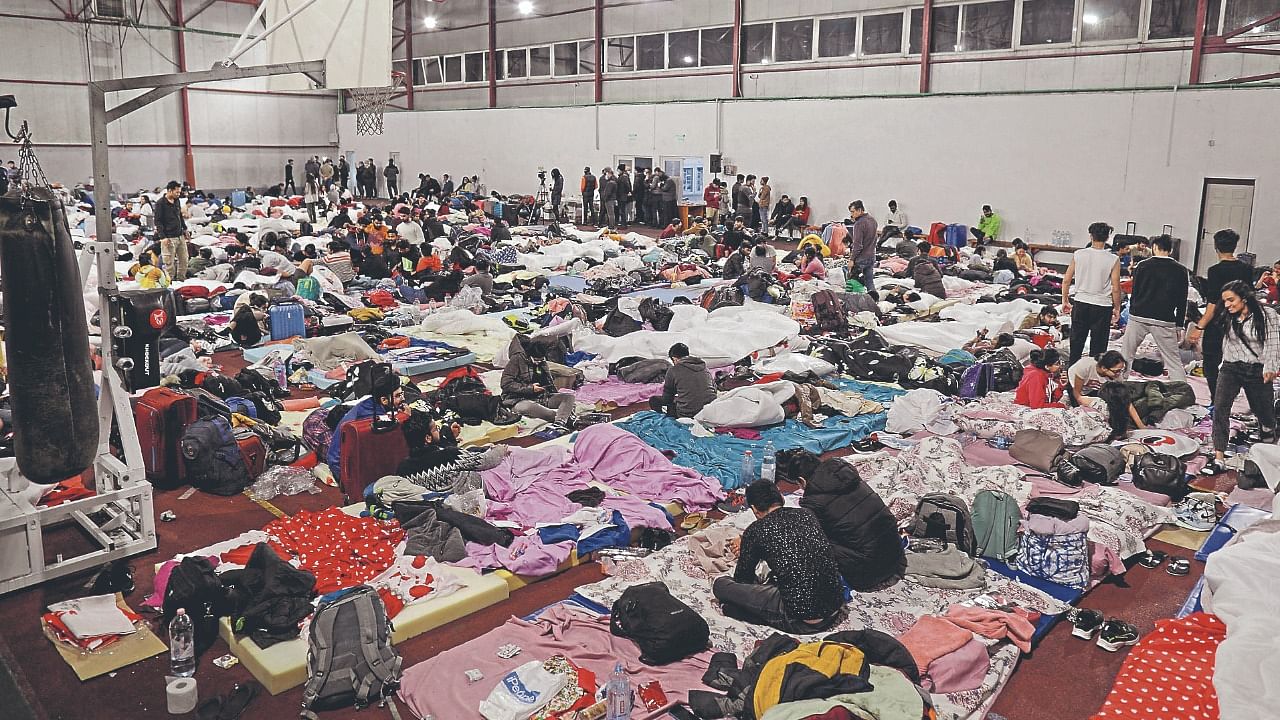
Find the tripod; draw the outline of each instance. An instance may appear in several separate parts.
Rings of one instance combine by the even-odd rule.
[[[550,201],[550,195],[546,185],[546,179],[542,176],[539,188],[536,192],[530,219],[530,224],[538,224],[541,219],[543,209]],[[552,213],[557,216],[553,219],[558,223],[558,208]]]

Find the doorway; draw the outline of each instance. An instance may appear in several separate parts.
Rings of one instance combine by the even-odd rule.
[[[1255,187],[1254,179],[1233,179],[1205,178],[1204,183],[1196,256],[1195,271],[1201,275],[1216,261],[1216,253],[1213,246],[1213,234],[1222,229],[1230,228],[1239,233],[1240,238],[1237,253],[1247,252]]]

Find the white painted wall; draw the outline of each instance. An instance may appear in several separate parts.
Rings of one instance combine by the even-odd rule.
[[[719,149],[740,171],[772,176],[776,194],[809,195],[820,221],[843,217],[848,202],[859,197],[879,217],[888,199],[897,199],[914,224],[926,226],[933,221],[975,223],[981,205],[990,202],[1005,219],[1006,236],[1048,243],[1054,230],[1067,230],[1082,244],[1088,224],[1099,219],[1120,228],[1133,219],[1143,234],[1155,234],[1168,222],[1185,242],[1184,258],[1192,258],[1204,177],[1254,178],[1257,182],[1251,249],[1263,257],[1280,257],[1280,147],[1270,121],[1280,108],[1280,88],[1157,91],[722,102],[716,102],[616,105],[596,107],[446,111],[387,114],[387,133],[378,137],[356,137],[351,116],[339,116],[341,146],[378,159],[398,150],[409,178],[421,172],[481,175],[492,190],[532,193],[538,166],[559,166],[573,189],[584,165],[597,169],[617,155],[706,156]]]
[[[154,3],[145,3],[139,27],[65,22],[47,0],[4,0],[0,5],[0,48],[0,94],[15,94],[20,106],[13,111],[14,129],[22,119],[30,121],[43,167],[51,180],[72,184],[89,179],[90,169],[86,81],[175,72],[177,32],[163,28],[169,23]],[[255,79],[190,90],[191,131],[198,185],[210,188],[262,186],[282,180],[282,166],[288,157],[302,158],[335,151],[337,102],[333,94],[275,95],[220,92],[215,89],[265,89],[265,80]],[[113,184],[125,191],[153,187],[185,176],[179,98],[174,94],[109,126]],[[216,3],[198,16],[191,26],[204,32],[186,33],[187,67],[194,70],[207,69],[228,53],[247,21],[254,8],[242,4]],[[264,62],[262,50],[252,51],[240,61],[242,65]],[[0,144],[0,160],[16,159],[16,152]],[[203,3],[186,3],[190,12]]]

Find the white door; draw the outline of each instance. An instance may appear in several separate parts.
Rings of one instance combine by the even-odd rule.
[[[1217,260],[1213,245],[1213,236],[1217,231],[1229,228],[1239,233],[1240,237],[1237,253],[1247,252],[1255,186],[1251,182],[1247,184],[1235,184],[1207,182],[1205,191],[1201,222],[1202,233],[1196,267],[1197,272],[1202,273]]]

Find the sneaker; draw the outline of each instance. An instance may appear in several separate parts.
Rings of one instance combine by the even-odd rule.
[[[1173,507],[1175,514],[1175,523],[1180,527],[1199,532],[1207,532],[1212,530],[1217,522],[1217,516],[1215,498],[1211,493],[1194,493],[1179,501]]]
[[[1139,634],[1135,626],[1114,618],[1102,624],[1100,633],[1096,645],[1109,652],[1116,652],[1123,647],[1137,645],[1139,638]]]
[[[1209,461],[1199,472],[1200,475],[1206,477],[1219,475],[1226,472],[1228,469],[1223,463],[1215,459]]]
[[[1097,633],[1104,623],[1104,618],[1102,614],[1092,609],[1079,609],[1074,611],[1072,636],[1080,639],[1089,640]]]

